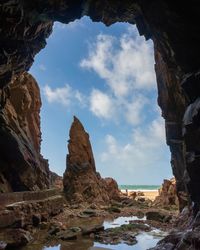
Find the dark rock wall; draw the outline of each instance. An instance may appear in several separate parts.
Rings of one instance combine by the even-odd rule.
[[[199,156],[199,121],[198,123],[199,105],[198,99],[200,92],[199,87],[200,46],[200,36],[199,13],[198,2],[194,0],[189,2],[184,1],[152,0],[126,0],[122,1],[116,0],[37,0],[33,1],[15,0],[5,0],[0,2],[0,76],[1,96],[0,101],[2,110],[4,109],[6,92],[5,85],[8,85],[13,75],[20,74],[24,71],[29,69],[33,61],[34,55],[40,51],[45,45],[45,39],[50,35],[53,21],[59,21],[67,23],[85,15],[90,16],[93,21],[100,21],[108,25],[120,21],[125,21],[137,25],[139,32],[147,38],[153,39],[155,45],[156,55],[156,72],[158,81],[159,103],[162,109],[164,118],[166,119],[167,141],[172,153],[172,162],[173,172],[177,179],[177,189],[181,192],[185,192],[187,183],[191,198],[197,208],[200,201]],[[182,121],[184,115],[184,138],[182,132],[183,122]],[[10,138],[10,133],[8,130],[5,138]],[[12,145],[16,144],[16,140],[14,140]],[[181,87],[183,85],[184,95]]]
[[[48,161],[44,159],[40,153],[41,134],[40,129],[40,113],[41,103],[39,87],[33,77],[27,73],[23,73],[13,79],[13,80],[6,89],[4,108],[0,113],[0,122],[1,124],[0,131],[0,192],[2,192],[32,190],[37,190],[47,188],[49,187],[49,176],[50,174],[48,166]]]
[[[162,111],[162,115],[165,119],[166,139],[167,145],[169,146],[171,153],[171,160],[172,172],[176,179],[177,193],[179,200],[179,207],[181,211],[187,204],[185,200],[180,197],[186,196],[182,193],[186,193],[187,189],[185,180],[187,176],[186,170],[185,153],[185,143],[182,134],[182,122],[186,104],[185,98],[182,90],[180,85],[180,81],[179,77],[176,77],[176,73],[173,67],[170,68],[164,61],[161,54],[158,50],[155,41],[155,62],[156,60],[155,68],[157,80],[158,96],[158,103]]]

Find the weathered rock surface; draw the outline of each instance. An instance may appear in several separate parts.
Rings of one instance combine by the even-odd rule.
[[[52,188],[56,188],[62,190],[63,190],[63,178],[55,173],[53,172],[51,172],[51,180],[50,180]]]
[[[163,182],[162,186],[159,190],[159,194],[155,199],[154,203],[152,203],[156,206],[163,207],[169,207],[174,206],[178,207],[179,203],[178,204],[178,199],[176,189],[176,182],[175,178],[173,178],[169,180],[165,179]],[[185,199],[187,203],[187,195]]]
[[[196,142],[188,130],[185,138],[182,137],[182,119],[188,104],[195,102],[199,94],[198,76],[200,61],[200,50],[199,46],[200,40],[200,28],[198,24],[198,7],[196,1],[192,1],[189,5],[185,2],[177,3],[164,0],[160,1],[126,0],[122,2],[118,0],[110,1],[106,0],[100,1],[89,1],[85,0],[69,1],[64,0],[54,1],[34,1],[30,2],[24,1],[14,0],[12,1],[3,1],[0,6],[0,42],[1,46],[0,53],[0,98],[1,110],[4,110],[6,96],[9,98],[6,86],[11,82],[12,76],[19,74],[29,69],[34,59],[35,54],[39,52],[46,44],[46,38],[51,34],[53,21],[60,21],[64,23],[68,23],[85,15],[90,16],[93,21],[100,21],[108,25],[121,21],[136,24],[140,34],[145,36],[147,40],[150,38],[154,41],[155,49],[155,63],[159,95],[159,104],[161,107],[163,115],[166,121],[167,141],[172,154],[172,166],[174,175],[177,180],[177,191],[185,191],[185,182],[188,181],[188,188],[191,193],[191,198],[198,204],[200,193],[196,194],[195,191],[199,181],[194,179],[191,172],[190,179],[186,180],[185,170],[190,171],[191,161],[186,161],[185,144],[190,143],[187,138],[191,138],[192,146],[186,148],[189,155],[197,154]],[[1,182],[8,183],[3,186],[3,190],[13,189],[3,175],[1,175]],[[4,157],[4,162],[13,172],[9,159]],[[9,130],[4,136],[8,138],[11,136]],[[181,82],[187,97],[186,99],[181,87]],[[184,207],[180,198],[180,210]],[[189,12],[193,18],[186,18]],[[28,188],[23,184],[19,189]],[[20,175],[24,172],[20,168]],[[194,121],[195,125],[199,127],[197,122]],[[197,156],[195,156],[195,162],[197,162]],[[3,141],[3,135],[0,140]],[[4,124],[3,120],[0,125]]]
[[[49,179],[50,173],[48,165],[48,161],[44,159],[40,153],[41,134],[40,127],[40,115],[41,101],[39,88],[34,78],[29,73],[24,73],[17,77],[13,80],[7,89],[7,95],[5,99],[4,109],[0,113],[0,121],[1,125],[0,130],[0,150],[1,154],[0,161],[0,192],[35,190],[44,189],[49,187]]]
[[[46,172],[37,167],[37,173],[33,177],[32,160],[35,156],[32,149],[24,147],[23,131],[14,132],[5,113],[6,100],[10,99],[9,94],[9,89],[4,86],[11,85],[12,76],[22,73],[30,68],[35,56],[46,44],[45,40],[51,33],[53,21],[68,23],[87,14],[94,21],[100,21],[107,25],[120,21],[136,24],[140,34],[153,40],[155,48],[155,64],[159,96],[158,100],[162,110],[162,114],[166,121],[166,130],[167,140],[172,156],[172,165],[173,173],[177,181],[177,188],[181,211],[185,205],[185,201],[179,197],[180,192],[185,192],[187,186],[193,206],[194,216],[196,216],[200,208],[199,150],[199,143],[200,128],[199,119],[199,103],[198,99],[200,94],[199,82],[200,60],[200,34],[198,1],[191,0],[189,4],[185,1],[164,1],[126,0],[122,1],[118,0],[81,0],[71,1],[61,0],[33,1],[7,0],[0,3],[0,111],[0,161],[1,169],[0,173],[1,191],[22,190],[28,189],[33,190],[46,186]],[[34,157],[30,157],[30,152],[33,153]],[[27,161],[25,155],[31,160]],[[39,175],[44,177],[36,179]],[[26,173],[30,171],[30,176]]]
[[[129,245],[133,245],[137,243],[136,234],[137,236],[138,232],[143,231],[147,232],[151,230],[151,227],[147,225],[140,223],[133,222],[131,223],[122,225],[118,227],[105,229],[104,231],[100,232],[95,234],[95,240],[101,243],[105,244],[109,244],[113,245],[118,244],[123,242],[124,243]]]
[[[0,194],[0,228],[13,227],[20,228],[24,228],[28,225],[39,226],[40,222],[49,220],[53,216],[59,214],[63,209],[64,202],[63,198],[57,190],[53,189],[48,189],[50,190],[46,190],[34,192],[22,192],[8,193]]]
[[[71,126],[69,135],[70,137],[68,147],[69,154],[67,156],[67,167],[63,179],[64,191],[67,199],[72,202],[82,202],[84,201],[90,203],[96,202],[99,203],[109,202],[113,199],[119,199],[119,192],[118,187],[115,181],[110,178],[105,180],[100,175],[96,170],[96,168],[92,149],[88,134],[79,120],[74,116],[74,120]]]
[[[6,229],[2,234],[2,236],[0,232],[0,238],[2,237],[6,243],[6,249],[15,249],[19,247],[21,247],[31,242],[33,239],[29,231],[27,231],[23,229]]]

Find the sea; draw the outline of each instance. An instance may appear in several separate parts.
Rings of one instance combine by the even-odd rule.
[[[157,190],[162,186],[158,185],[119,185],[119,189],[122,190],[127,190],[125,189],[129,190],[133,190],[136,191],[134,190],[143,191],[152,191]]]

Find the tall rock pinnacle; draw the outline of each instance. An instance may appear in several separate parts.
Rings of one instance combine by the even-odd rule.
[[[101,203],[108,202],[110,199],[106,181],[102,179],[100,175],[96,170],[94,158],[90,141],[89,135],[85,130],[82,124],[78,119],[79,118],[74,117],[74,120],[71,126],[69,135],[70,137],[68,145],[68,153],[66,161],[66,165],[67,165],[63,180],[64,190],[67,199],[72,202],[81,202],[86,201],[90,203],[95,202]],[[118,188],[115,192],[118,193]]]

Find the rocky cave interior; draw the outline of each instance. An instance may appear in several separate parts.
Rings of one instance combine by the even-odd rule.
[[[41,139],[39,114],[41,103],[38,93],[39,89],[34,83],[34,78],[27,73],[34,60],[34,56],[46,46],[46,39],[51,34],[53,23],[58,21],[66,24],[85,15],[89,16],[94,22],[101,22],[108,26],[116,22],[128,22],[136,25],[139,33],[147,39],[152,39],[154,44],[155,62],[155,68],[158,92],[158,104],[161,108],[165,122],[167,143],[171,152],[171,164],[173,173],[176,179],[177,191],[180,211],[188,204],[192,206],[194,215],[198,214],[200,203],[200,189],[199,154],[200,124],[199,120],[200,112],[199,98],[200,92],[199,82],[200,48],[200,28],[198,24],[198,7],[196,1],[191,1],[190,3],[153,0],[149,1],[141,0],[127,0],[123,1],[115,0],[78,0],[74,1],[68,0],[51,0],[40,1],[6,0],[0,2],[0,35],[0,125],[0,191],[5,192],[47,189],[50,185],[51,174],[47,162],[40,153],[40,147]],[[188,202],[182,199],[184,193],[188,193]],[[188,13],[192,14],[189,18]]]

